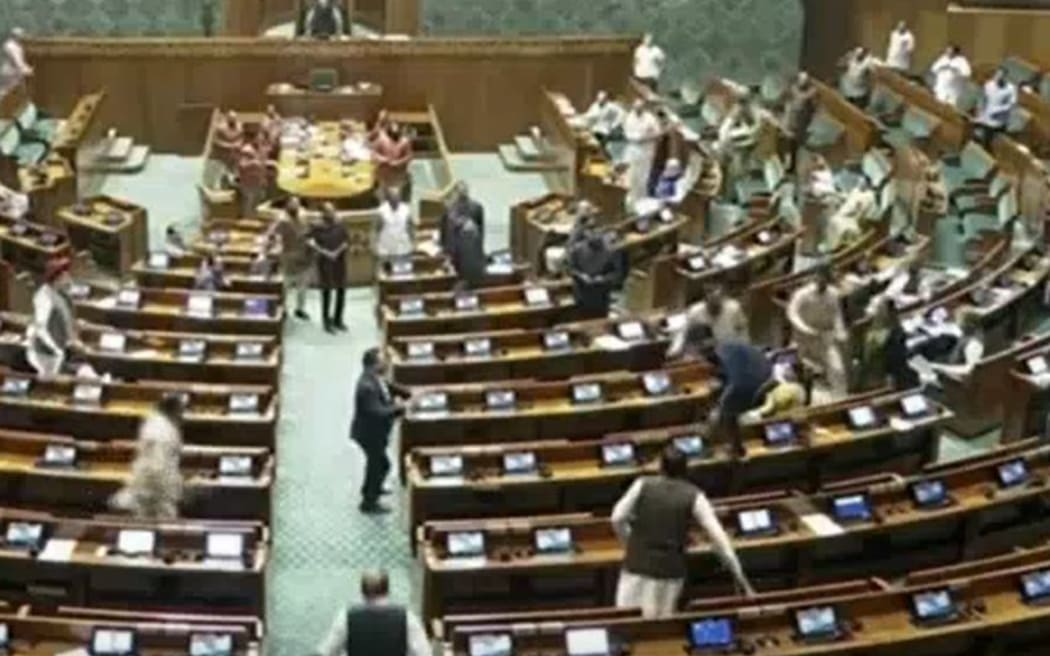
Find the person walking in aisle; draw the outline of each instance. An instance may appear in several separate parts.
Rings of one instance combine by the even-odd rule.
[[[364,603],[342,609],[334,616],[327,634],[315,652],[315,656],[430,656],[433,652],[423,625],[419,617],[404,606],[389,602],[389,578],[384,570],[363,573],[361,580],[361,592]]]
[[[387,452],[391,430],[396,420],[404,414],[406,405],[404,400],[411,397],[407,389],[388,380],[388,363],[379,348],[372,347],[365,352],[362,359],[362,372],[356,384],[354,414],[351,427],[351,439],[363,449],[366,460],[359,510],[366,514],[384,514],[391,511],[378,502],[383,492],[383,484],[391,465]]]
[[[343,318],[347,280],[346,271],[346,256],[349,240],[349,236],[346,226],[337,220],[335,208],[330,202],[323,206],[321,224],[313,229],[309,241],[310,248],[316,253],[317,274],[322,296],[322,318],[325,332],[347,331]]]
[[[387,189],[385,201],[379,206],[379,214],[380,220],[377,225],[377,231],[374,242],[376,255],[381,259],[406,257],[414,251],[412,218],[410,206],[403,201],[401,192],[397,187]]]
[[[714,509],[702,491],[689,481],[686,456],[673,445],[669,445],[662,451],[659,475],[638,478],[618,502],[612,512],[611,521],[620,541],[626,544],[625,556],[616,591],[616,606],[622,608],[640,608],[644,618],[660,618],[674,614],[688,571],[686,552],[689,544],[689,527],[695,521],[704,529],[715,552],[730,571],[745,594],[752,596],[754,591],[744,572],[730,540]]]
[[[306,292],[309,281],[312,259],[312,253],[308,246],[309,226],[304,216],[300,201],[297,197],[291,197],[286,202],[284,210],[270,226],[264,239],[265,248],[269,248],[275,236],[279,236],[281,244],[281,268],[284,278],[286,295],[294,294],[294,316],[301,320],[309,320],[309,315],[305,312]]]

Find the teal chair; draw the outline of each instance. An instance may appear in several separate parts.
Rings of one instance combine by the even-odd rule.
[[[811,122],[806,136],[805,145],[812,150],[819,150],[828,148],[836,144],[843,136],[845,129],[842,124],[823,111],[818,111]]]
[[[928,140],[939,126],[941,122],[939,118],[919,108],[912,106],[908,106],[902,117],[901,124],[901,128],[915,140],[923,141]]]

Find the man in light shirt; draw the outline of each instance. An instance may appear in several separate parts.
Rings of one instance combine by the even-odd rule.
[[[606,91],[599,91],[594,101],[583,115],[587,125],[602,146],[606,147],[607,143],[618,134],[622,133],[623,124],[626,113],[619,103],[610,100]]]
[[[886,66],[904,73],[910,72],[912,65],[912,57],[915,46],[915,38],[905,21],[900,21],[890,35],[886,58]]]
[[[433,652],[423,625],[417,615],[404,607],[389,603],[389,576],[383,571],[364,573],[361,578],[361,591],[364,603],[344,609],[336,614],[325,638],[315,652],[316,656],[358,656],[378,654],[385,656],[431,656]]]
[[[688,570],[686,551],[689,545],[689,529],[694,521],[704,529],[714,551],[730,571],[745,594],[753,597],[754,591],[744,573],[732,544],[713,507],[702,491],[689,481],[686,457],[673,445],[667,445],[661,456],[660,475],[638,478],[617,503],[612,512],[611,521],[620,541],[625,544],[625,557],[616,592],[616,606],[622,608],[640,608],[644,618],[666,617],[675,613]]]
[[[33,69],[26,61],[21,40],[24,36],[24,31],[17,27],[10,30],[9,34],[3,44],[0,54],[0,96],[19,84],[27,77],[33,74]]]
[[[1011,113],[1018,103],[1018,89],[1007,77],[1004,69],[999,69],[983,86],[983,96],[976,122],[978,126],[984,134],[983,140],[987,146],[996,133],[1005,129]]]
[[[676,358],[696,349],[699,345],[690,343],[698,325],[706,325],[710,327],[716,342],[749,341],[748,321],[739,301],[726,295],[722,287],[714,285],[707,293],[704,299],[690,306],[687,312],[685,326],[673,336],[667,355],[668,358]]]
[[[969,62],[958,47],[951,44],[934,63],[931,67],[931,72],[934,77],[933,91],[936,98],[941,102],[957,108],[966,81],[972,74],[972,69]]]
[[[791,297],[787,310],[788,319],[801,354],[822,368],[826,381],[832,392],[838,396],[844,395],[847,390],[845,363],[841,347],[847,336],[841,304],[841,294],[833,284],[833,273],[831,267],[824,263],[817,271],[815,280],[798,289]]]
[[[634,50],[634,59],[633,72],[636,79],[654,91],[658,89],[659,80],[662,74],[666,58],[664,51],[658,46],[653,43],[653,35],[648,33],[643,36],[641,44]]]
[[[626,144],[623,155],[624,162],[628,164],[628,187],[626,197],[627,206],[632,207],[639,200],[648,196],[648,183],[654,161],[657,141],[661,135],[661,126],[659,120],[645,105],[643,101],[636,100],[624,121],[624,133]]]
[[[845,69],[840,80],[840,87],[844,97],[859,108],[865,108],[871,93],[871,84],[872,70],[878,62],[866,48],[861,46],[856,48],[848,54],[844,62]]]

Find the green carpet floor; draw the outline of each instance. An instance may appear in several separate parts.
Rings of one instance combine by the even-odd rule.
[[[348,440],[353,390],[364,350],[379,343],[372,288],[361,288],[348,291],[346,318],[350,333],[338,337],[325,334],[318,323],[320,313],[317,293],[311,294],[309,309],[313,322],[289,322],[284,337],[284,368],[281,381],[281,413],[277,439],[278,463],[272,528],[274,537],[268,580],[268,642],[270,656],[306,656],[316,646],[337,608],[357,598],[359,571],[380,566],[390,571],[394,599],[416,602],[415,567],[409,551],[409,536],[401,491],[391,479],[395,494],[388,502],[397,512],[382,518],[365,517],[356,511],[363,468],[363,454]],[[172,223],[190,235],[199,226],[199,207],[194,186],[200,175],[201,159],[154,155],[143,174],[83,181],[82,193],[99,191],[141,204],[149,210],[151,243],[161,244],[166,226]],[[489,250],[509,247],[509,209],[512,204],[548,191],[540,175],[505,173],[496,155],[464,155],[453,158],[454,176],[469,183],[472,193],[486,208],[486,240]],[[417,190],[432,187],[427,166],[414,168]]]

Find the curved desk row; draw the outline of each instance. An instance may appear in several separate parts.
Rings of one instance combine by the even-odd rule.
[[[128,480],[137,450],[133,442],[117,441],[101,442],[79,441],[67,436],[0,430],[0,495],[8,503],[24,508],[43,508],[81,513],[109,513],[108,499]],[[270,493],[275,471],[275,459],[268,449],[256,447],[213,447],[184,445],[181,455],[181,468],[186,494],[179,515],[192,518],[270,520]]]
[[[614,320],[604,319],[565,324],[549,328],[525,329],[391,338],[386,347],[396,381],[408,385],[433,385],[477,382],[482,380],[537,379],[566,378],[583,372],[594,373],[621,370],[635,371],[656,368],[662,364],[670,342],[671,326],[668,319],[659,315]]]
[[[127,287],[114,290],[75,282],[70,291],[78,317],[86,321],[123,328],[183,332],[199,332],[225,334],[282,336],[284,309],[280,296],[256,295],[171,289]]]
[[[387,340],[397,337],[469,332],[474,331],[540,328],[577,319],[579,315],[572,292],[571,281],[555,280],[513,286],[482,289],[459,293],[441,293],[412,296],[394,296],[380,307],[381,323]]]
[[[439,293],[452,291],[458,281],[458,277],[449,259],[443,255],[427,255],[417,254],[406,258],[393,259],[381,262],[376,275],[377,304],[383,305],[390,297]],[[485,277],[477,287],[503,287],[523,284],[531,271],[531,266],[523,263],[506,263],[497,261],[490,255]]]
[[[86,361],[98,371],[107,372],[119,379],[132,380],[206,381],[221,384],[240,384],[277,386],[282,355],[281,346],[274,337],[209,335],[205,333],[176,333],[119,329],[79,321],[78,328],[79,344],[72,348],[72,359]],[[0,360],[10,363],[18,361],[23,350],[28,316],[0,312]]]
[[[228,386],[146,381],[133,384],[67,377],[44,378],[0,369],[0,427],[40,431],[52,431],[88,439],[134,438],[140,421],[160,399],[171,394],[183,394],[186,408],[184,416],[184,440],[189,443],[273,447],[278,404],[276,393],[272,388],[261,386]]]
[[[118,604],[155,603],[159,597],[169,607],[190,609],[203,607],[260,615],[264,604],[263,583],[269,548],[268,528],[257,522],[182,522],[168,526],[117,519],[76,519],[14,509],[0,509],[0,522],[5,538],[0,550],[0,595],[22,602],[43,601],[104,607]]]
[[[745,570],[759,588],[784,587],[860,576],[900,573],[912,567],[951,563],[978,553],[1000,552],[1045,538],[1050,530],[1050,513],[1042,502],[1050,469],[1050,450],[1038,447],[1028,451],[935,467],[917,476],[873,483],[867,480],[833,485],[818,494],[806,495],[790,491],[723,500],[718,511],[729,529]],[[614,533],[607,516],[563,515],[508,519],[426,523],[419,535],[419,550],[424,567],[424,615],[429,619],[448,613],[506,609],[555,603],[582,605],[608,605],[623,557],[623,548]],[[711,546],[695,537],[690,548],[689,594],[716,593],[731,584],[730,577],[717,568]],[[545,553],[538,550],[544,544],[560,547]]]
[[[197,272],[204,259],[201,254],[170,255],[163,252],[153,252],[147,258],[136,262],[130,269],[137,284],[143,287],[189,289],[194,288]],[[241,256],[221,255],[216,258],[228,287],[223,290],[236,293],[278,296],[283,294],[283,276],[275,271],[276,263],[271,260],[261,260]]]
[[[637,476],[657,473],[660,453],[671,442],[687,455],[691,477],[710,495],[719,496],[757,490],[797,487],[816,492],[827,481],[865,474],[914,472],[937,456],[937,428],[953,415],[948,409],[913,392],[854,396],[833,405],[804,408],[784,415],[742,424],[742,441],[748,455],[734,459],[727,444],[701,424],[610,434],[599,440],[522,443],[412,449],[407,458],[411,527],[436,519],[596,511],[607,511]],[[921,415],[907,415],[905,408],[923,407]],[[873,422],[859,426],[853,418],[869,419]]]

